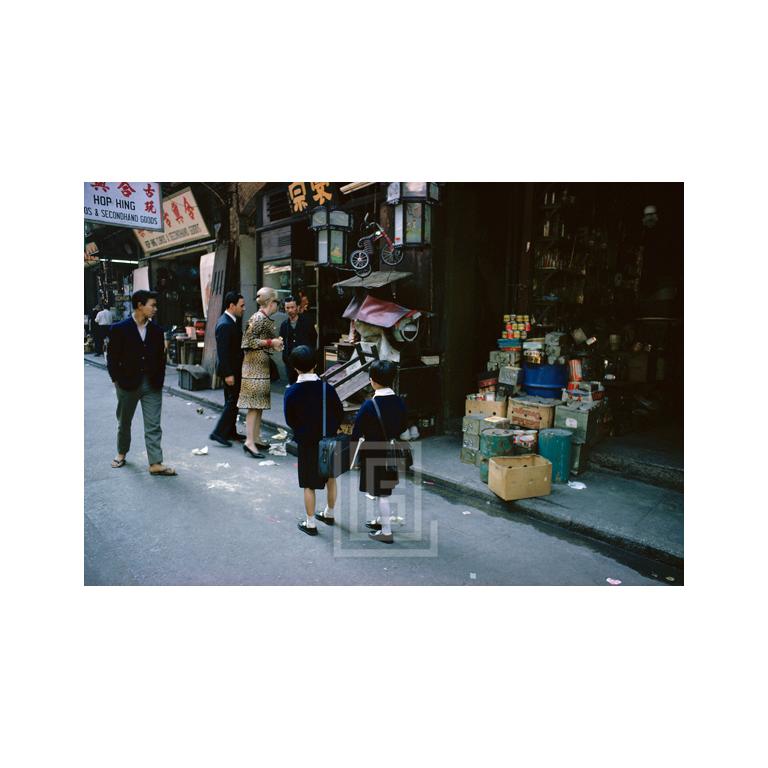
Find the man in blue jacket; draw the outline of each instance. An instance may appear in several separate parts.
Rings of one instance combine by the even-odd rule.
[[[108,356],[108,372],[115,386],[117,398],[117,454],[111,465],[115,469],[124,466],[131,441],[131,424],[137,405],[141,402],[146,446],[150,474],[157,476],[176,476],[175,470],[163,465],[161,420],[162,390],[165,374],[165,353],[164,334],[158,325],[151,321],[157,310],[157,294],[146,290],[137,290],[131,297],[133,312],[127,319],[111,326]]]
[[[237,406],[242,379],[243,350],[241,349],[242,333],[240,322],[245,310],[244,296],[235,291],[228,291],[224,297],[224,310],[216,325],[215,333],[217,349],[217,372],[224,380],[225,407],[209,439],[228,447],[232,445],[231,440],[244,441],[245,437],[237,433],[236,422],[238,411]]]

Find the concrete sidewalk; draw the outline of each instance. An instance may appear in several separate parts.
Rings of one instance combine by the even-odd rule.
[[[414,471],[421,476],[422,482],[461,496],[468,504],[512,516],[519,515],[535,518],[679,567],[683,567],[683,493],[677,490],[644,483],[607,470],[589,469],[576,478],[587,486],[584,490],[571,489],[567,484],[553,484],[550,496],[510,502],[501,501],[480,479],[478,468],[459,461],[461,438],[457,435],[442,435],[414,442]],[[188,391],[178,388],[176,368],[168,366],[165,390],[170,394],[215,410],[223,408],[223,390]],[[273,388],[271,409],[263,412],[263,437],[272,429],[287,428],[283,414],[284,383],[278,382]],[[104,359],[85,354],[84,362],[106,369]]]

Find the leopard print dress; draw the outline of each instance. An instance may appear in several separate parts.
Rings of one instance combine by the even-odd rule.
[[[271,385],[269,367],[269,352],[256,348],[257,341],[273,338],[277,338],[274,322],[258,310],[249,320],[243,336],[241,346],[244,351],[244,357],[242,369],[242,382],[238,402],[238,408],[251,409],[269,410],[271,406]]]

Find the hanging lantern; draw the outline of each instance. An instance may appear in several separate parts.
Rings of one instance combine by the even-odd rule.
[[[437,182],[392,182],[388,184],[387,195],[387,203],[394,206],[394,236],[393,240],[396,245],[427,245],[431,243],[432,218],[432,206],[439,202],[439,188]]]
[[[319,265],[343,265],[346,247],[346,233],[351,230],[351,215],[339,209],[330,209],[322,206],[314,209],[311,215],[310,226],[317,234],[317,261]]]

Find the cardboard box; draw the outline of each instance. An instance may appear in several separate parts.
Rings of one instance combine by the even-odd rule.
[[[462,432],[471,435],[479,435],[484,427],[483,424],[485,417],[483,414],[473,414],[475,415],[464,416],[462,424]]]
[[[534,397],[522,397],[520,398],[509,398],[508,402],[507,417],[512,425],[538,430],[552,427],[554,421],[555,407],[559,405],[559,401],[551,399]]]
[[[473,449],[462,447],[460,455],[460,460],[464,463],[475,465],[477,457],[479,451]]]
[[[521,357],[521,350],[511,350],[507,351],[495,350],[490,352],[489,363],[495,363],[497,367],[506,366],[513,366],[519,364]]]
[[[592,444],[597,437],[599,421],[602,415],[603,407],[602,401],[590,403],[586,402],[566,405],[561,404],[556,407],[555,412],[554,427],[568,429],[574,432],[574,442]]]
[[[482,420],[480,431],[481,432],[485,429],[493,428],[496,429],[510,429],[510,423],[508,418],[499,416],[490,416]]]
[[[514,386],[522,386],[523,382],[523,368],[516,366],[505,366],[507,365],[499,367],[498,382],[502,384]]]
[[[551,491],[552,465],[550,461],[536,454],[522,456],[500,457],[492,457],[489,461],[489,477],[488,484],[490,489],[501,498],[507,501],[549,495]]]
[[[473,400],[466,400],[465,407],[465,415],[482,415],[484,418],[488,416],[498,416],[507,417],[507,399],[499,401]]]
[[[479,452],[480,446],[480,434],[472,434],[464,433],[462,440],[462,447],[471,449]]]

